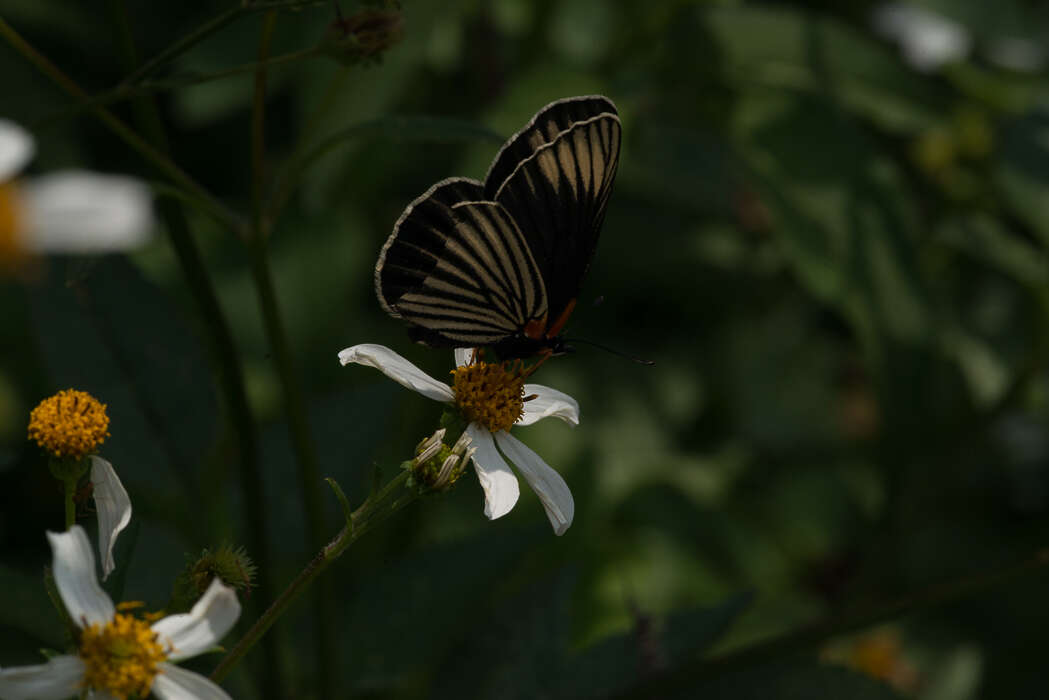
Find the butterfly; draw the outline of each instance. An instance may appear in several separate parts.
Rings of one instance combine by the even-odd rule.
[[[615,104],[605,96],[581,96],[557,100],[543,108],[499,150],[483,181],[459,177],[441,180],[407,206],[382,249],[375,270],[375,285],[379,303],[393,317],[405,320],[414,340],[436,347],[490,347],[502,359],[558,354],[568,349],[560,334],[575,306],[579,290],[592,259],[617,170],[622,130]]]

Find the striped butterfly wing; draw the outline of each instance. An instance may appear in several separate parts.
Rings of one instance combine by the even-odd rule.
[[[553,334],[557,333],[574,303],[594,253],[619,161],[621,126],[615,105],[604,96],[583,96],[555,101],[543,109],[501,149],[484,180],[484,198],[499,202],[524,233],[545,284]]]
[[[387,312],[410,323],[415,338],[433,346],[490,346],[519,333],[532,322],[547,318],[547,296],[537,264],[522,232],[501,204],[486,199],[480,182],[463,178],[452,178],[440,182],[410,204],[398,220],[379,257],[375,273],[376,288],[380,303]]]

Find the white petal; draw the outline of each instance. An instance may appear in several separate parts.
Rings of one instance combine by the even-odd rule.
[[[231,700],[230,696],[221,688],[209,679],[196,673],[178,667],[172,664],[162,663],[158,665],[160,672],[154,679],[151,693],[162,700]]]
[[[154,623],[150,628],[158,634],[161,642],[168,646],[168,659],[176,661],[197,655],[215,646],[218,642],[232,627],[239,616],[241,608],[235,592],[216,578],[190,612],[168,616]]]
[[[65,655],[52,658],[45,664],[0,669],[0,698],[7,700],[63,700],[77,694],[80,690],[79,685],[85,673],[84,663],[76,656]]]
[[[579,425],[579,405],[571,396],[546,386],[537,384],[524,384],[524,390],[525,396],[535,395],[535,398],[524,403],[524,415],[517,421],[516,425],[527,426],[547,417],[556,417],[574,426]]]
[[[118,534],[129,525],[132,510],[129,497],[111,464],[107,461],[96,456],[91,456],[91,480],[93,488],[93,494],[98,520],[99,549],[104,581],[115,567],[113,551]]]
[[[342,365],[354,363],[376,368],[398,383],[436,401],[447,403],[452,402],[454,398],[451,387],[431,377],[400,355],[387,347],[375,344],[359,344],[343,350],[339,354],[339,359]]]
[[[574,500],[568,487],[562,477],[537,454],[516,438],[502,430],[494,436],[500,449],[513,463],[538,496],[557,535],[562,535],[572,523],[574,516]]]
[[[31,134],[19,125],[9,120],[0,119],[0,184],[17,175],[33,156],[35,152],[35,143]]]
[[[75,623],[82,628],[95,624],[104,624],[113,618],[115,611],[112,601],[98,583],[91,545],[83,529],[78,525],[74,525],[65,533],[47,533],[53,553],[53,573],[56,586],[69,614]]]
[[[476,348],[454,348],[454,354],[456,367],[461,367],[465,365],[470,364],[473,359]]]
[[[485,515],[490,519],[497,519],[512,510],[519,497],[519,487],[518,480],[496,448],[491,433],[476,424],[472,423],[465,429],[472,441],[472,447],[477,448],[472,458],[478,478],[485,495]]]
[[[150,191],[142,182],[125,176],[105,175],[81,171],[69,171],[45,175],[23,181],[22,193],[26,220],[24,235],[26,247],[35,252],[72,253],[122,251],[137,247],[150,237],[153,227]]]

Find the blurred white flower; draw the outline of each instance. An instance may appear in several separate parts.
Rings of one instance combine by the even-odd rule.
[[[0,697],[10,700],[60,700],[86,693],[87,698],[97,700],[153,695],[164,700],[229,700],[229,695],[207,678],[169,663],[184,660],[209,650],[232,628],[241,611],[235,592],[216,579],[189,613],[171,615],[152,623],[119,611],[97,581],[91,546],[82,528],[74,525],[67,533],[47,533],[53,552],[53,573],[56,587],[70,617],[81,630],[77,654],[56,656],[44,664],[0,669]]]
[[[519,485],[504,456],[511,461],[538,496],[557,535],[563,535],[574,518],[574,500],[564,479],[537,454],[509,433],[509,427],[530,425],[546,417],[556,417],[572,425],[579,423],[578,403],[568,395],[543,385],[523,383],[523,375],[504,364],[471,363],[472,349],[456,349],[455,388],[433,378],[389,348],[374,344],[360,344],[341,351],[338,356],[342,364],[356,363],[376,368],[398,383],[436,401],[454,405],[469,422],[465,432],[469,436],[473,450],[472,460],[485,496],[485,514],[490,519],[501,517],[513,508],[519,497]]]
[[[972,41],[968,32],[963,26],[944,16],[922,7],[901,3],[889,3],[876,9],[873,16],[873,24],[876,31],[898,44],[906,61],[917,70],[931,72],[946,64],[967,58],[972,46]]]
[[[35,142],[27,131],[10,120],[0,119],[0,261],[15,260],[27,254],[56,253],[99,253],[132,249],[149,239],[153,228],[150,188],[137,179],[118,175],[106,175],[83,171],[64,171],[20,180],[14,179],[35,153]]]

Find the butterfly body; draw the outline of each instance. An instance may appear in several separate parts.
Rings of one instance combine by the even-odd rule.
[[[560,335],[575,304],[583,278],[593,256],[618,163],[621,128],[614,104],[603,96],[587,96],[559,100],[544,108],[500,150],[483,181],[453,177],[437,183],[406,207],[382,249],[375,271],[376,294],[385,311],[407,322],[413,339],[435,347],[491,347],[500,358],[527,357],[538,354],[560,354],[569,350]]]

